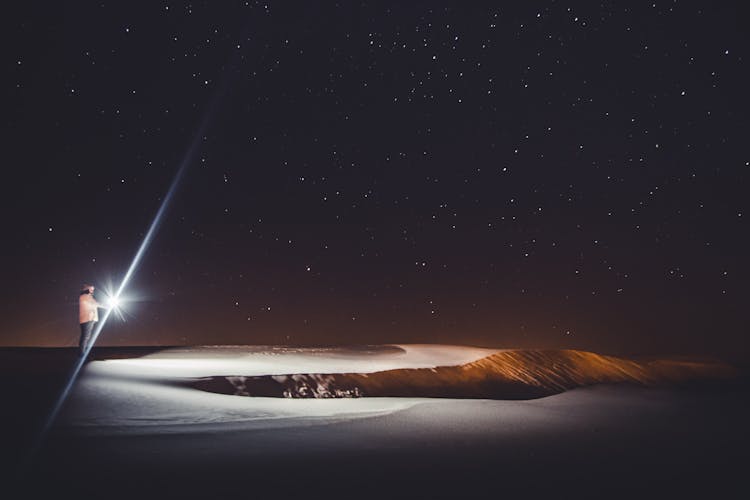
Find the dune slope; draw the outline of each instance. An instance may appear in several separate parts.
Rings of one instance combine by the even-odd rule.
[[[683,361],[672,360],[638,361],[574,350],[510,350],[499,352],[463,365],[413,369],[398,369],[369,373],[320,374],[297,374],[266,376],[230,376],[206,377],[192,383],[194,387],[205,391],[246,396],[318,398],[343,397],[432,397],[510,399],[531,399],[559,393],[573,388],[603,383],[630,383],[645,386],[661,386],[713,380],[727,380],[736,375],[731,366],[713,362]]]

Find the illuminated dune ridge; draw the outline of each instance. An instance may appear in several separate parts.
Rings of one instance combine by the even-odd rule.
[[[366,373],[269,375],[265,376],[224,376],[203,378],[191,384],[196,388],[210,392],[247,396],[307,398],[366,397],[431,397],[499,399],[531,399],[559,393],[574,388],[606,383],[627,383],[645,386],[667,386],[704,381],[728,380],[736,376],[736,370],[723,363],[676,360],[637,361],[574,350],[507,350],[458,366],[445,366],[433,368],[398,369]]]

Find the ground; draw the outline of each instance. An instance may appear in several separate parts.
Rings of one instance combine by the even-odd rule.
[[[743,381],[666,389],[600,384],[534,400],[512,401],[414,398],[368,398],[349,400],[294,400],[246,397],[206,393],[175,383],[175,372],[187,379],[200,363],[162,363],[175,357],[145,351],[114,349],[97,351],[89,365],[41,449],[25,467],[18,467],[75,354],[66,350],[3,350],[3,392],[9,402],[3,413],[5,471],[16,470],[13,498],[47,498],[63,494],[86,498],[459,498],[470,495],[572,498],[589,497],[746,497],[744,474],[750,455],[748,385]],[[429,366],[430,357],[457,362],[483,353],[479,351],[418,352],[410,358],[389,350],[270,351],[259,348],[227,370],[251,366],[260,360],[284,372],[296,362],[300,368],[366,366],[369,372],[391,364]],[[205,362],[201,369],[213,373],[232,354],[225,352]],[[149,374],[148,363],[161,369]],[[181,413],[174,402],[185,400]]]

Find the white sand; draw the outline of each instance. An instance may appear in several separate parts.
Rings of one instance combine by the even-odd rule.
[[[743,483],[749,440],[745,425],[750,418],[745,392],[728,387],[725,392],[652,389],[618,385],[595,386],[534,400],[518,401],[408,398],[308,399],[255,398],[207,393],[180,384],[199,376],[372,370],[459,364],[484,355],[486,351],[445,346],[404,346],[404,351],[374,351],[277,349],[216,349],[160,353],[135,360],[114,360],[89,364],[41,458],[40,469],[53,480],[38,483],[41,490],[68,491],[76,498],[197,498],[363,498],[479,498],[492,497],[545,498],[732,498]]]
[[[186,387],[184,383],[202,377],[216,375],[265,375],[299,373],[363,373],[400,368],[428,368],[463,364],[491,354],[498,350],[467,347],[436,345],[402,345],[398,349],[370,350],[338,348],[324,349],[237,347],[215,347],[166,350],[139,358],[96,361],[87,365],[74,390],[62,418],[63,424],[94,433],[140,434],[144,433],[189,432],[194,425],[220,425],[241,423],[246,429],[297,426],[301,420],[319,423],[386,414],[405,409],[424,400],[417,398],[375,398],[320,400],[292,400],[272,398],[249,398],[209,393]],[[194,427],[195,432],[203,432],[205,428]]]

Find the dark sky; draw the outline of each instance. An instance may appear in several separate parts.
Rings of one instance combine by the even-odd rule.
[[[406,342],[473,344],[501,347],[581,348],[608,353],[748,354],[750,179],[747,13],[738,2],[595,2],[490,2],[396,2],[166,2],[26,3],[5,14],[3,173],[2,192],[3,255],[0,345],[72,345],[78,341],[77,298],[81,282],[119,283],[183,160],[187,166],[161,227],[126,293],[140,299],[127,305],[126,322],[109,320],[100,344],[348,344]]]

